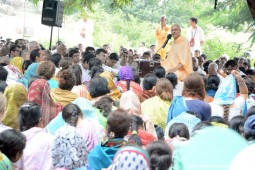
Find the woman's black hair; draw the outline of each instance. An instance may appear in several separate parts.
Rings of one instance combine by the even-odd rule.
[[[36,57],[40,57],[40,53],[39,53],[41,49],[35,49],[31,51],[30,56],[30,60],[32,63],[36,62]]]
[[[251,106],[253,107],[249,108],[245,114],[245,120],[250,116],[255,114],[255,106]]]
[[[216,75],[210,75],[207,79],[206,90],[210,90],[217,91],[220,83],[220,78]]]
[[[70,124],[72,126],[76,127],[78,120],[78,118],[83,116],[82,113],[81,109],[75,104],[69,103],[71,104],[66,105],[63,109],[62,112],[62,116],[66,123]]]
[[[140,136],[139,138],[138,133],[139,127],[143,126],[142,127],[146,128],[146,127],[143,120],[140,116],[134,115],[133,114],[130,118],[131,123],[130,127],[132,128],[130,128],[132,132],[132,134],[129,138],[128,141],[132,143],[132,142],[138,145],[138,146],[142,146],[142,142]]]
[[[187,127],[184,123],[173,123],[170,128],[168,134],[170,138],[173,138],[177,136],[186,138],[188,140],[190,137],[189,131]]]
[[[62,57],[61,56],[59,53],[55,53],[51,55],[51,60],[55,65],[58,69],[59,66],[59,63]]]
[[[158,66],[154,68],[153,73],[155,75],[159,78],[157,79],[164,78],[166,74],[166,69],[165,71],[164,67],[160,66]]]
[[[91,79],[89,87],[90,87],[89,90],[91,97],[94,98],[105,95],[106,94],[110,92],[110,90],[108,88],[108,83],[106,79],[102,77],[96,77]]]
[[[6,81],[8,76],[8,72],[4,67],[0,65],[0,81]]]
[[[30,60],[24,60],[23,64],[22,65],[22,70],[24,74],[25,72],[32,63]]]
[[[127,91],[131,90],[130,89],[130,80],[126,80],[126,83]]]
[[[98,65],[94,66],[91,68],[90,73],[91,78],[93,78],[99,76],[99,74],[103,73],[104,71],[103,67],[101,65]]]
[[[229,128],[233,129],[234,130],[240,134],[241,136],[244,132],[244,124],[245,120],[243,116],[241,115],[240,115],[233,117],[229,122]]]
[[[244,128],[244,132],[243,135],[246,140],[250,141],[254,141],[255,139],[255,132],[254,130],[255,128],[253,124],[254,124],[254,120],[249,120],[250,116],[247,116],[247,118],[245,120],[243,128]],[[255,118],[250,118],[253,119]],[[246,126],[248,127],[245,127]]]
[[[102,61],[99,59],[95,57],[94,57],[90,59],[88,63],[89,67],[89,70],[91,70],[93,66],[102,66]]]
[[[143,89],[146,90],[152,90],[152,88],[156,85],[157,81],[157,77],[153,74],[151,73],[149,73],[145,75],[143,81]]]
[[[131,131],[134,132],[134,131],[138,133],[138,130],[140,126],[145,127],[144,121],[143,120],[140,116],[134,115],[133,114],[130,118],[131,122]]]
[[[158,140],[165,140],[164,135],[164,133],[163,128],[157,125],[154,125],[155,130],[157,135]]]
[[[169,73],[164,77],[167,79],[172,83],[173,87],[174,89],[178,83],[178,79],[175,73]]]
[[[13,162],[14,162],[18,153],[22,155],[24,149],[26,144],[26,137],[20,132],[15,129],[8,129],[0,133],[0,151],[4,154]]]
[[[214,116],[210,117],[208,121],[211,123],[212,122],[220,123],[225,124],[227,124],[225,120],[224,119],[224,118],[217,116]]]
[[[18,118],[20,131],[25,131],[33,127],[37,126],[42,116],[42,113],[40,107],[37,103],[33,102],[26,102],[20,107],[19,112]]]
[[[204,128],[212,126],[212,124],[210,122],[206,121],[202,121],[200,122],[193,128],[192,133],[196,132],[196,131],[204,129]]]
[[[171,167],[172,163],[172,152],[169,146],[163,141],[154,141],[150,143],[146,146],[146,149],[150,157],[150,164],[151,170],[167,170]]]
[[[6,82],[1,80],[0,81],[0,92],[3,93],[4,93],[6,87],[8,86]]]
[[[132,134],[128,139],[128,142],[131,144],[135,144],[139,146],[142,146],[142,142],[140,137],[136,134]]]
[[[140,85],[141,81],[139,74],[139,72],[137,71],[133,71],[132,74],[133,72],[134,82]]]
[[[76,84],[75,85],[77,86],[82,84],[82,70],[80,66],[81,65],[76,64],[72,64],[74,65],[71,65],[69,69],[70,69],[75,76],[76,78]]]
[[[103,116],[107,117],[111,112],[112,110],[112,106],[114,102],[115,101],[111,98],[107,96],[105,97],[103,97],[98,101],[94,104],[95,107],[100,110],[100,111],[103,115]]]

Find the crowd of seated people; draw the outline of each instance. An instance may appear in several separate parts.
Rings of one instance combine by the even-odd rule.
[[[228,169],[233,170],[252,169],[250,158],[255,157],[255,72],[251,65],[250,60],[244,57],[229,59],[225,56],[221,56],[215,61],[208,60],[207,56],[203,54],[192,58],[194,72],[181,82],[174,72],[167,73],[163,66],[158,66],[143,76],[139,76],[139,71],[136,59],[156,60],[154,55],[149,50],[140,55],[134,50],[121,46],[119,51],[113,51],[110,45],[106,44],[99,48],[91,47],[82,48],[76,47],[69,48],[62,42],[58,43],[53,51],[45,50],[43,46],[36,41],[29,41],[20,46],[19,41],[9,42],[0,49],[0,169],[28,170],[52,170],[56,169],[69,170],[121,170],[128,169],[161,170],[218,169]]]

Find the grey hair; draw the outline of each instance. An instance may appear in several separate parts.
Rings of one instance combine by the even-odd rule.
[[[213,62],[214,63],[210,63],[208,67],[209,69],[209,67],[213,67],[216,72],[218,69],[218,65],[217,64]]]

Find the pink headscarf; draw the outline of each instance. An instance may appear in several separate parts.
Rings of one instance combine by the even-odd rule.
[[[139,115],[141,115],[141,105],[140,101],[138,97],[133,91],[129,90],[129,91],[123,93],[121,98],[120,99],[120,108],[121,108],[125,110],[130,114]]]

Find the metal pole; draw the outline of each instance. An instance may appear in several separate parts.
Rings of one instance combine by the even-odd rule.
[[[58,28],[58,43],[59,41],[59,26]]]
[[[51,30],[50,41],[49,50],[51,50],[52,42],[52,38],[53,30],[53,26],[51,26]]]
[[[23,24],[23,40],[25,36],[25,30],[26,32],[25,28],[26,22],[26,0],[24,2],[24,9],[23,7],[24,11]]]

